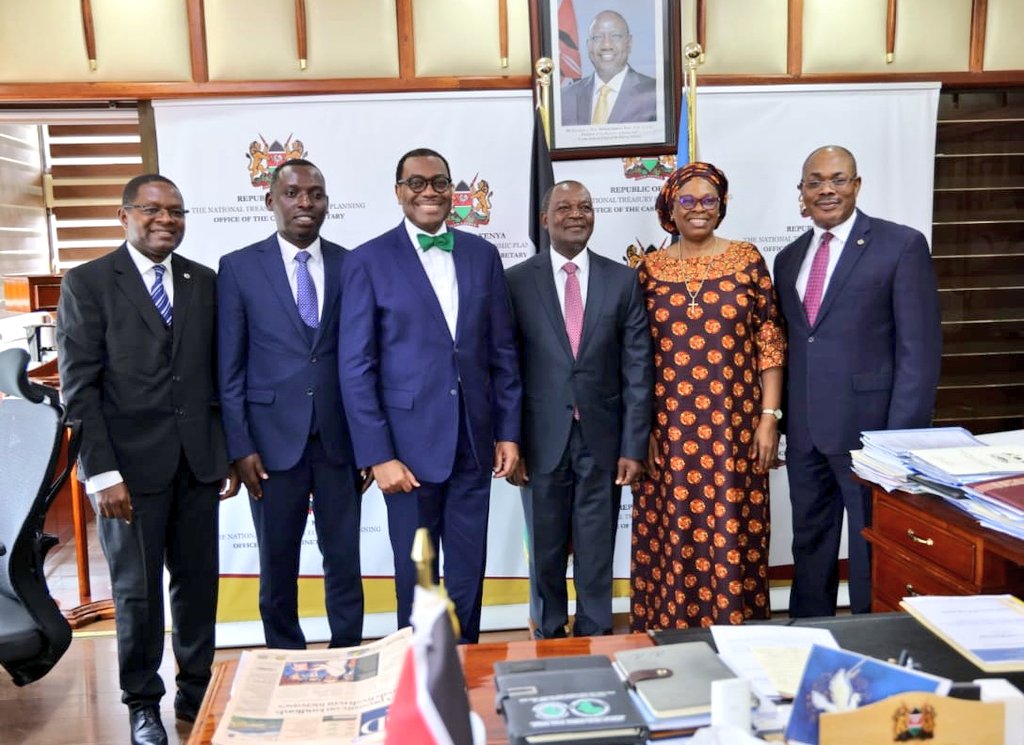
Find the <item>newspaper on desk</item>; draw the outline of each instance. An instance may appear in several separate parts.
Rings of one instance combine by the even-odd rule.
[[[246,745],[250,743],[301,742],[305,745],[336,745],[343,742],[373,743],[383,742],[385,735],[384,723],[412,637],[412,629],[406,628],[368,645],[341,649],[303,650],[257,650],[246,653],[240,661],[227,706],[213,738],[214,745]]]

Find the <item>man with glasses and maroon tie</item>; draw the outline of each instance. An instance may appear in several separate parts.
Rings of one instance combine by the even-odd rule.
[[[915,229],[869,216],[855,209],[861,181],[853,154],[840,146],[824,146],[810,153],[804,164],[799,190],[802,208],[813,222],[813,228],[788,245],[774,261],[775,283],[787,327],[789,352],[782,423],[787,435],[786,460],[792,506],[794,574],[789,612],[794,617],[834,615],[837,606],[838,556],[844,507],[848,523],[850,608],[855,613],[870,612],[871,578],[869,546],[860,531],[871,522],[870,490],[852,480],[850,451],[859,447],[861,431],[926,427],[930,424],[938,384],[941,348],[940,313],[935,274],[925,237]]]
[[[118,217],[126,232],[126,243],[111,253],[70,270],[63,279],[57,321],[60,378],[69,418],[82,421],[80,472],[98,516],[98,533],[109,567],[115,608],[121,697],[129,709],[133,745],[166,745],[167,737],[158,708],[165,689],[159,673],[165,641],[163,574],[165,564],[170,576],[170,605],[174,655],[178,667],[174,708],[177,719],[194,721],[211,676],[217,596],[219,499],[234,495],[238,489],[232,468],[228,485],[220,489],[229,471],[213,373],[215,334],[215,276],[213,270],[173,253],[184,237],[186,212],[181,195],[172,181],[155,173],[134,177],[124,188]]]
[[[399,627],[409,626],[416,572],[410,556],[415,530],[427,526],[435,546],[444,550],[444,582],[461,626],[461,642],[476,642],[479,634],[491,478],[508,476],[518,463],[521,391],[512,322],[500,257],[495,246],[469,233],[449,230],[446,221],[452,209],[453,191],[448,162],[436,151],[423,148],[407,152],[397,163],[395,193],[406,217],[399,225],[356,249],[346,259],[343,268],[339,361],[341,388],[358,466],[369,468],[385,496],[394,558]]]
[[[266,644],[269,648],[305,649],[306,640],[298,619],[298,582],[301,548],[310,510],[323,562],[325,601],[331,647],[356,646],[362,641],[363,607],[359,546],[361,492],[337,377],[337,355],[341,267],[348,251],[319,235],[329,207],[323,172],[308,160],[292,159],[275,168],[265,200],[276,221],[275,234],[221,258],[218,276],[218,364],[222,410],[229,454],[249,494],[260,559],[259,604]]]

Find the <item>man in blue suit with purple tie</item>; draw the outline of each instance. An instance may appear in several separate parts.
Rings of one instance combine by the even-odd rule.
[[[935,274],[925,236],[912,228],[868,216],[855,208],[861,182],[854,156],[843,147],[829,146],[816,149],[805,161],[799,189],[803,208],[815,225],[780,252],[774,263],[776,286],[787,327],[789,353],[782,420],[787,436],[786,461],[792,507],[794,572],[789,611],[793,617],[834,615],[837,606],[838,556],[844,507],[848,522],[850,608],[855,613],[871,611],[871,572],[869,546],[860,531],[871,523],[871,490],[852,480],[850,451],[859,448],[861,431],[927,427],[931,420],[939,375],[941,344],[940,313]]]
[[[398,162],[395,191],[406,217],[399,225],[352,251],[343,267],[339,370],[342,394],[359,467],[370,467],[384,495],[394,556],[399,628],[409,625],[416,574],[410,555],[415,530],[427,526],[433,541],[444,553],[444,582],[456,610],[463,642],[476,642],[479,634],[491,477],[503,478],[513,471],[519,458],[521,392],[513,327],[500,257],[495,245],[466,232],[448,230],[446,222],[452,207],[453,191],[448,162],[437,152],[423,148],[407,152]]]
[[[322,172],[310,162],[293,158],[274,170],[265,204],[274,214],[278,232],[268,238],[222,257],[218,278],[218,367],[223,418],[229,454],[249,492],[260,557],[260,610],[268,648],[304,649],[306,641],[298,621],[297,592],[301,545],[310,507],[310,494],[318,544],[323,557],[326,607],[332,647],[357,646],[362,638],[363,604],[359,550],[361,495],[337,377],[340,278],[346,250],[318,235],[329,205]]]

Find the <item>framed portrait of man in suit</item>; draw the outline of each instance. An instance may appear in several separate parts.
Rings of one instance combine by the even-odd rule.
[[[552,59],[553,69],[548,99],[552,151],[563,150],[583,151],[596,150],[606,157],[613,148],[631,156],[674,146],[678,91],[674,50],[679,48],[678,4],[669,0],[530,0],[535,32],[534,57]]]

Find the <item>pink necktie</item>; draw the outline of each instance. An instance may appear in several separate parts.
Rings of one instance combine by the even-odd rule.
[[[803,301],[809,324],[813,326],[816,320],[820,307],[825,285],[827,268],[829,261],[829,245],[833,235],[829,232],[824,232],[822,236],[811,266]]]
[[[567,262],[562,266],[566,273],[564,307],[565,325],[573,356],[577,357],[581,338],[583,321],[583,304],[579,280],[576,274],[578,267],[572,262]]]

